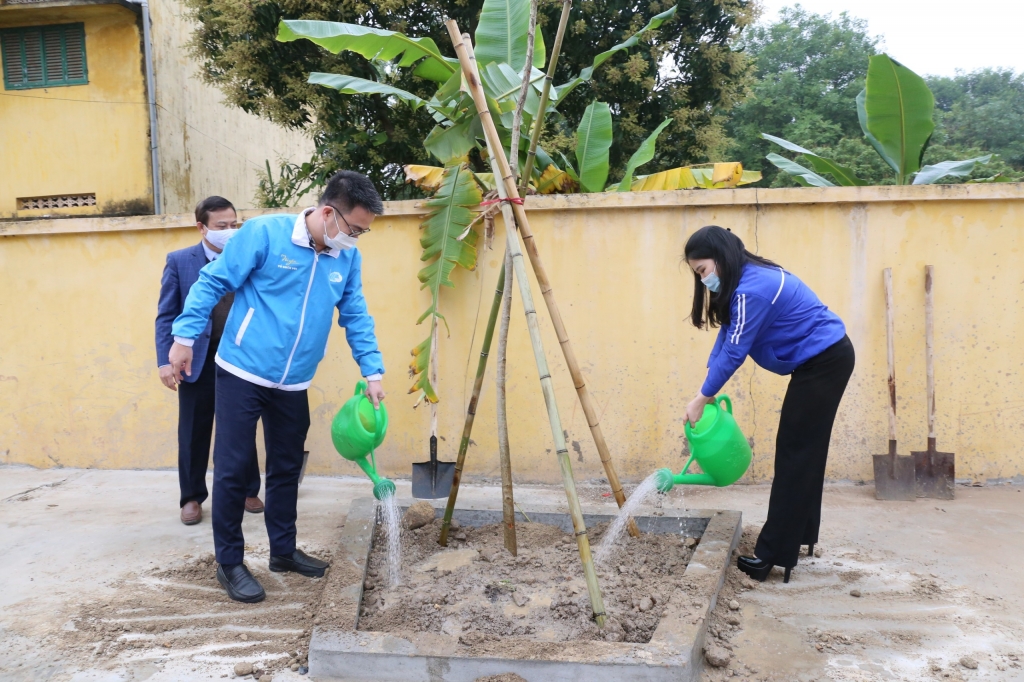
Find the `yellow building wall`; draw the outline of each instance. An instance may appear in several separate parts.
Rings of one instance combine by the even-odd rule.
[[[937,428],[939,449],[956,453],[957,478],[981,481],[1024,475],[1024,308],[1020,304],[1024,259],[1024,185],[956,186],[645,193],[531,198],[530,220],[619,472],[635,482],[657,468],[683,466],[684,406],[700,387],[715,333],[696,330],[687,322],[694,280],[680,258],[686,239],[697,228],[711,223],[731,228],[754,251],[778,261],[808,284],[845,321],[857,352],[857,366],[835,425],[827,475],[832,479],[871,480],[871,454],[887,452],[885,323],[882,269],[894,268],[899,452],[924,448],[926,436],[923,285],[925,264],[935,265]],[[49,466],[146,468],[175,467],[177,400],[158,380],[152,327],[165,253],[197,242],[189,215],[0,224],[0,462]],[[411,350],[428,332],[414,323],[429,303],[418,282],[420,206],[414,202],[395,202],[362,240],[365,292],[385,356],[390,430],[377,456],[386,475],[409,476],[411,463],[428,459],[429,407],[414,408],[406,370]],[[441,335],[439,428],[441,460],[454,460],[502,251],[500,222],[494,250],[482,250],[477,271],[455,273],[456,289],[444,291],[441,307],[452,336]],[[514,474],[521,481],[556,482],[559,475],[539,384],[517,292],[509,348],[508,406]],[[333,452],[329,423],[360,377],[338,329],[309,391],[312,420],[308,441],[311,473],[358,474]],[[733,397],[738,422],[754,444],[754,462],[745,481],[770,480],[779,409],[788,381],[747,362],[724,389]],[[533,281],[548,357],[577,480],[600,478],[604,474],[538,291]],[[497,477],[494,372],[489,367],[467,464],[468,476]]]
[[[117,5],[93,5],[60,8],[0,7],[0,28],[84,22],[89,84],[84,85],[0,92],[0,187],[0,218],[76,215],[152,211],[152,201],[148,122],[140,33],[135,12]],[[18,211],[16,198],[95,193],[97,206],[91,207]]]

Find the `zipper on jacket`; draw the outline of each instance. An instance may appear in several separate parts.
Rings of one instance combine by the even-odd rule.
[[[283,385],[290,370],[294,355],[299,344],[303,330],[305,313],[309,296],[314,279],[316,268],[318,261],[318,253],[314,250],[314,260],[312,269],[301,311],[300,318],[300,323],[296,339],[288,359],[284,373],[278,385]]]

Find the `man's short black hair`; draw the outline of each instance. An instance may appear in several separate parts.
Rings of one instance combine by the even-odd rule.
[[[195,215],[197,222],[208,226],[209,215],[212,212],[230,208],[235,212],[235,208],[229,200],[219,196],[211,196],[204,199],[198,203],[195,209]]]
[[[363,208],[376,215],[382,215],[384,210],[381,198],[373,184],[367,177],[357,172],[348,170],[341,170],[334,174],[329,180],[319,202],[321,206],[331,204],[347,212],[358,206]]]

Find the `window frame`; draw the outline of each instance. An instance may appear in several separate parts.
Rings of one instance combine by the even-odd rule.
[[[85,27],[83,22],[14,27],[0,29],[0,61],[2,65],[4,90],[24,90],[87,85],[89,80]],[[26,42],[29,32],[39,34],[42,81],[29,82],[24,80],[26,65]],[[56,29],[60,31],[60,46],[61,78],[51,79],[48,70],[48,63],[45,38],[45,31]],[[18,41],[20,55],[20,64],[23,80],[16,82],[9,81],[7,64],[4,55],[3,43],[13,38]],[[68,78],[68,35],[77,32],[81,44],[82,78]]]

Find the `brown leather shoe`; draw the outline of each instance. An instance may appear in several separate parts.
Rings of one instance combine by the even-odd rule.
[[[188,525],[194,525],[200,523],[202,519],[202,509],[200,504],[195,501],[188,501],[181,509],[180,517],[183,524]]]
[[[264,505],[259,497],[247,497],[245,500],[245,511],[251,513],[258,514],[264,512]]]

